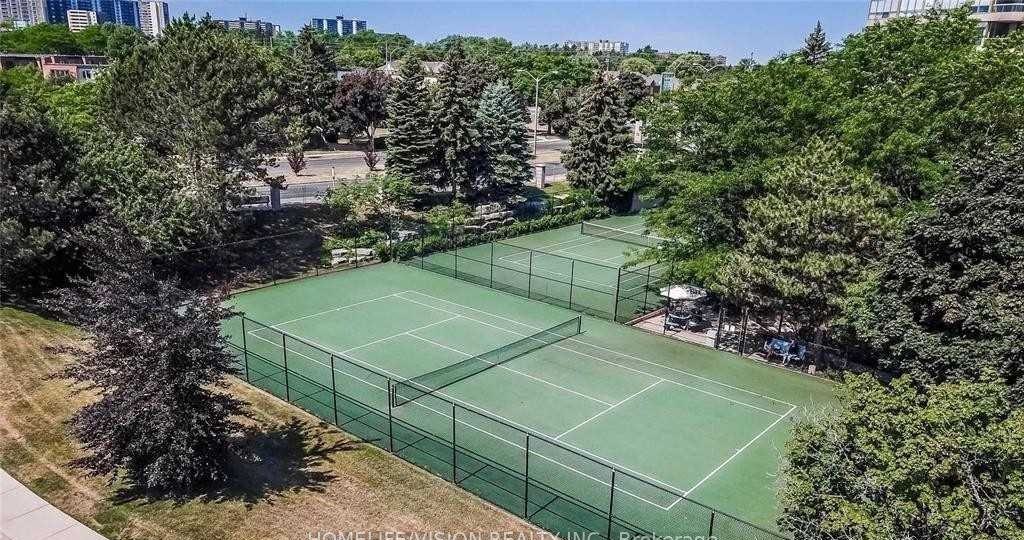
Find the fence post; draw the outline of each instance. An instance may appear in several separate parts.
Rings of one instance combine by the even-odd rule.
[[[241,317],[241,326],[243,346],[243,358],[245,373],[245,377],[247,382],[251,381],[250,380],[248,361],[248,354],[246,338],[245,322],[246,318],[243,314]]]
[[[452,464],[452,481],[457,487],[459,484],[457,473],[457,456],[456,433],[456,404],[452,402],[452,455],[453,459]]]
[[[532,248],[529,252],[529,256],[528,279],[528,291],[527,298],[530,298],[532,293],[532,274],[533,252]]]
[[[454,275],[455,279],[458,279],[458,246],[455,246],[453,250],[454,262]]]
[[[392,379],[388,378],[387,380],[388,392],[388,418],[389,440],[389,451],[393,453],[394,451],[393,422],[393,414],[392,409],[395,402],[396,391]]]
[[[722,326],[725,315],[725,308],[724,303],[720,307],[719,311],[718,324],[715,337],[714,346],[715,350],[719,348],[721,335]]]
[[[622,274],[622,267],[620,266],[617,272],[616,286],[615,288],[613,308],[612,316],[612,320],[618,322],[618,310],[620,291],[621,282]]]
[[[741,323],[741,327],[739,348],[739,352],[740,356],[745,355],[744,351],[745,345],[747,324],[749,316],[749,307],[745,306],[743,311],[743,315]]]
[[[282,356],[284,364],[285,385],[286,389],[286,402],[290,402],[290,391],[288,371],[287,356],[287,335],[282,332]]]
[[[568,304],[568,309],[572,310],[572,300],[574,284],[574,275],[575,259],[570,259],[571,263],[570,274],[569,293]]]
[[[716,513],[712,509],[711,514],[711,516],[709,525],[708,536],[711,537],[713,536],[714,526],[715,517]]]
[[[646,313],[648,310],[648,302],[649,294],[651,286],[651,268],[653,264],[647,266],[647,274],[646,279],[644,300],[643,311]]]
[[[530,447],[530,433],[526,434],[525,454],[526,458],[524,476],[525,483],[524,498],[524,511],[523,515],[526,520],[530,519],[529,510],[529,469]]]
[[[611,483],[609,500],[608,521],[606,539],[611,540],[612,538],[611,534],[612,530],[612,526],[614,505],[614,497],[616,478],[616,470],[612,469]]]
[[[494,281],[493,277],[494,269],[494,244],[493,240],[490,244],[490,287],[493,288]]]
[[[335,376],[335,357],[332,353],[330,356],[331,363],[332,381],[332,398],[334,414],[334,420],[336,426],[340,426],[338,418],[337,398],[337,394]]]

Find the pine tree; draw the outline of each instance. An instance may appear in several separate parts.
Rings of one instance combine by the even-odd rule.
[[[627,124],[627,113],[623,105],[620,90],[613,82],[603,81],[593,85],[589,96],[582,98],[583,103],[576,117],[577,125],[570,133],[570,149],[565,153],[564,162],[568,172],[567,179],[573,187],[589,190],[612,206],[619,207],[623,205],[628,194],[612,170],[620,158],[626,156],[633,148],[632,137]]]
[[[451,188],[453,198],[465,199],[471,196],[477,168],[478,148],[477,143],[478,135],[474,127],[478,97],[476,90],[479,86],[468,61],[461,41],[454,41],[445,58],[445,66],[440,74],[434,113],[434,125],[438,128],[437,159],[442,183]]]
[[[530,177],[530,168],[529,161],[531,156],[526,125],[527,118],[525,109],[509,85],[505,81],[487,86],[481,97],[476,117],[476,128],[479,135],[479,143],[480,153],[477,190],[482,194],[494,200],[517,192]]]
[[[629,114],[641,103],[651,95],[644,77],[637,73],[633,72],[623,72],[615,79],[615,83],[621,93],[623,106]]]
[[[819,20],[814,29],[805,40],[805,45],[800,49],[799,53],[810,65],[818,65],[824,61],[831,49],[831,45],[827,40],[822,24]]]
[[[223,390],[226,375],[232,372],[233,356],[226,348],[219,323],[230,314],[218,296],[182,290],[176,282],[158,280],[149,264],[137,262],[144,253],[125,240],[113,240],[107,244],[118,260],[100,264],[95,280],[76,282],[74,288],[60,290],[46,306],[86,330],[92,346],[77,352],[79,359],[66,370],[65,376],[99,390],[99,399],[80,409],[71,419],[72,431],[88,452],[78,463],[95,474],[121,477],[135,488],[185,494],[201,486],[224,479],[231,456],[231,442],[241,429],[233,417],[244,412],[242,404]]]
[[[310,137],[318,137],[326,145],[325,131],[331,119],[330,113],[336,87],[336,66],[327,46],[311,27],[306,26],[299,33],[286,70],[285,81],[289,98],[288,112],[292,117],[297,117],[308,131]]]
[[[425,85],[424,72],[418,59],[408,58],[401,63],[389,100],[389,122],[390,130],[387,140],[387,152],[386,167],[389,174],[408,178],[421,193],[425,187],[436,183],[436,169],[433,164],[436,150],[436,135],[431,123],[431,101],[429,92]]]

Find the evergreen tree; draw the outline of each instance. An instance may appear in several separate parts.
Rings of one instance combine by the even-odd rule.
[[[615,83],[622,95],[622,103],[626,110],[632,116],[633,110],[651,95],[644,77],[637,73],[633,72],[623,72],[616,78]]]
[[[434,124],[438,131],[437,150],[439,171],[443,185],[450,187],[453,198],[467,198],[471,196],[477,168],[478,148],[478,134],[474,126],[476,117],[478,79],[474,76],[461,41],[456,40],[449,49],[445,58],[445,65],[440,75],[434,112]]]
[[[799,53],[810,65],[818,65],[824,61],[831,49],[831,45],[827,40],[822,24],[818,21],[813,31],[805,39],[804,46],[800,49]]]
[[[619,159],[629,154],[633,150],[632,136],[629,130],[627,112],[622,102],[622,95],[615,82],[603,81],[595,84],[587,96],[581,97],[582,104],[576,117],[577,125],[570,133],[570,148],[565,152],[563,160],[568,172],[567,179],[573,187],[590,191],[613,207],[623,207],[626,203],[627,192],[613,170]]]
[[[419,60],[414,58],[408,58],[402,62],[399,68],[397,80],[393,85],[389,101],[389,132],[387,140],[387,152],[386,167],[389,174],[401,176],[409,179],[417,190],[422,193],[426,187],[436,182],[436,170],[433,162],[436,149],[436,135],[431,123],[431,102],[429,92],[425,85],[424,72]]]
[[[225,478],[232,440],[240,428],[232,417],[243,412],[242,404],[223,390],[226,375],[232,372],[233,355],[226,349],[220,322],[230,315],[219,296],[182,290],[174,281],[159,281],[143,258],[143,252],[124,239],[104,243],[118,259],[100,264],[95,280],[75,283],[76,288],[60,290],[46,305],[88,332],[91,347],[77,352],[79,359],[64,372],[70,379],[97,389],[100,398],[79,410],[71,419],[72,431],[88,452],[78,463],[98,475],[113,474],[140,489],[182,493]]]
[[[289,103],[288,108],[289,115],[298,119],[308,131],[309,137],[319,137],[323,145],[327,144],[325,133],[331,121],[332,103],[336,87],[336,68],[331,52],[322,39],[309,26],[305,26],[298,34],[296,43],[288,63],[284,80]]]
[[[511,88],[506,82],[489,85],[483,92],[476,115],[476,128],[479,135],[480,158],[478,176],[478,190],[487,197],[497,199],[519,191],[524,183],[529,180],[531,152],[529,146],[526,124],[527,118],[525,109]]]

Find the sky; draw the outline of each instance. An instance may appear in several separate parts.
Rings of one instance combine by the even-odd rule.
[[[300,0],[168,0],[172,18],[185,13],[210,14],[217,18],[236,18],[240,16],[273,22],[286,30],[298,30],[313,17],[324,18],[338,16],[367,20],[369,28],[381,32],[404,34],[419,42],[436,40],[452,34],[504,37],[515,43],[559,43],[569,40],[607,39],[626,41],[634,51],[648,44],[658,50],[679,52],[696,50],[725,55],[731,63],[750,55],[760,61],[797,49],[817,21],[821,21],[831,41],[840,42],[846,36],[863,28],[867,12],[867,0],[798,1],[794,0],[588,0],[534,0],[530,1],[470,0],[387,0],[340,2]]]

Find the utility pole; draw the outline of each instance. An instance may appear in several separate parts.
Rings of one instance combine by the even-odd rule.
[[[535,82],[534,118],[533,133],[533,157],[537,158],[537,145],[539,126],[539,118],[540,114],[539,103],[539,84],[546,76],[557,74],[557,70],[548,72],[538,77],[526,70],[520,69],[516,72],[523,72],[530,76]]]

